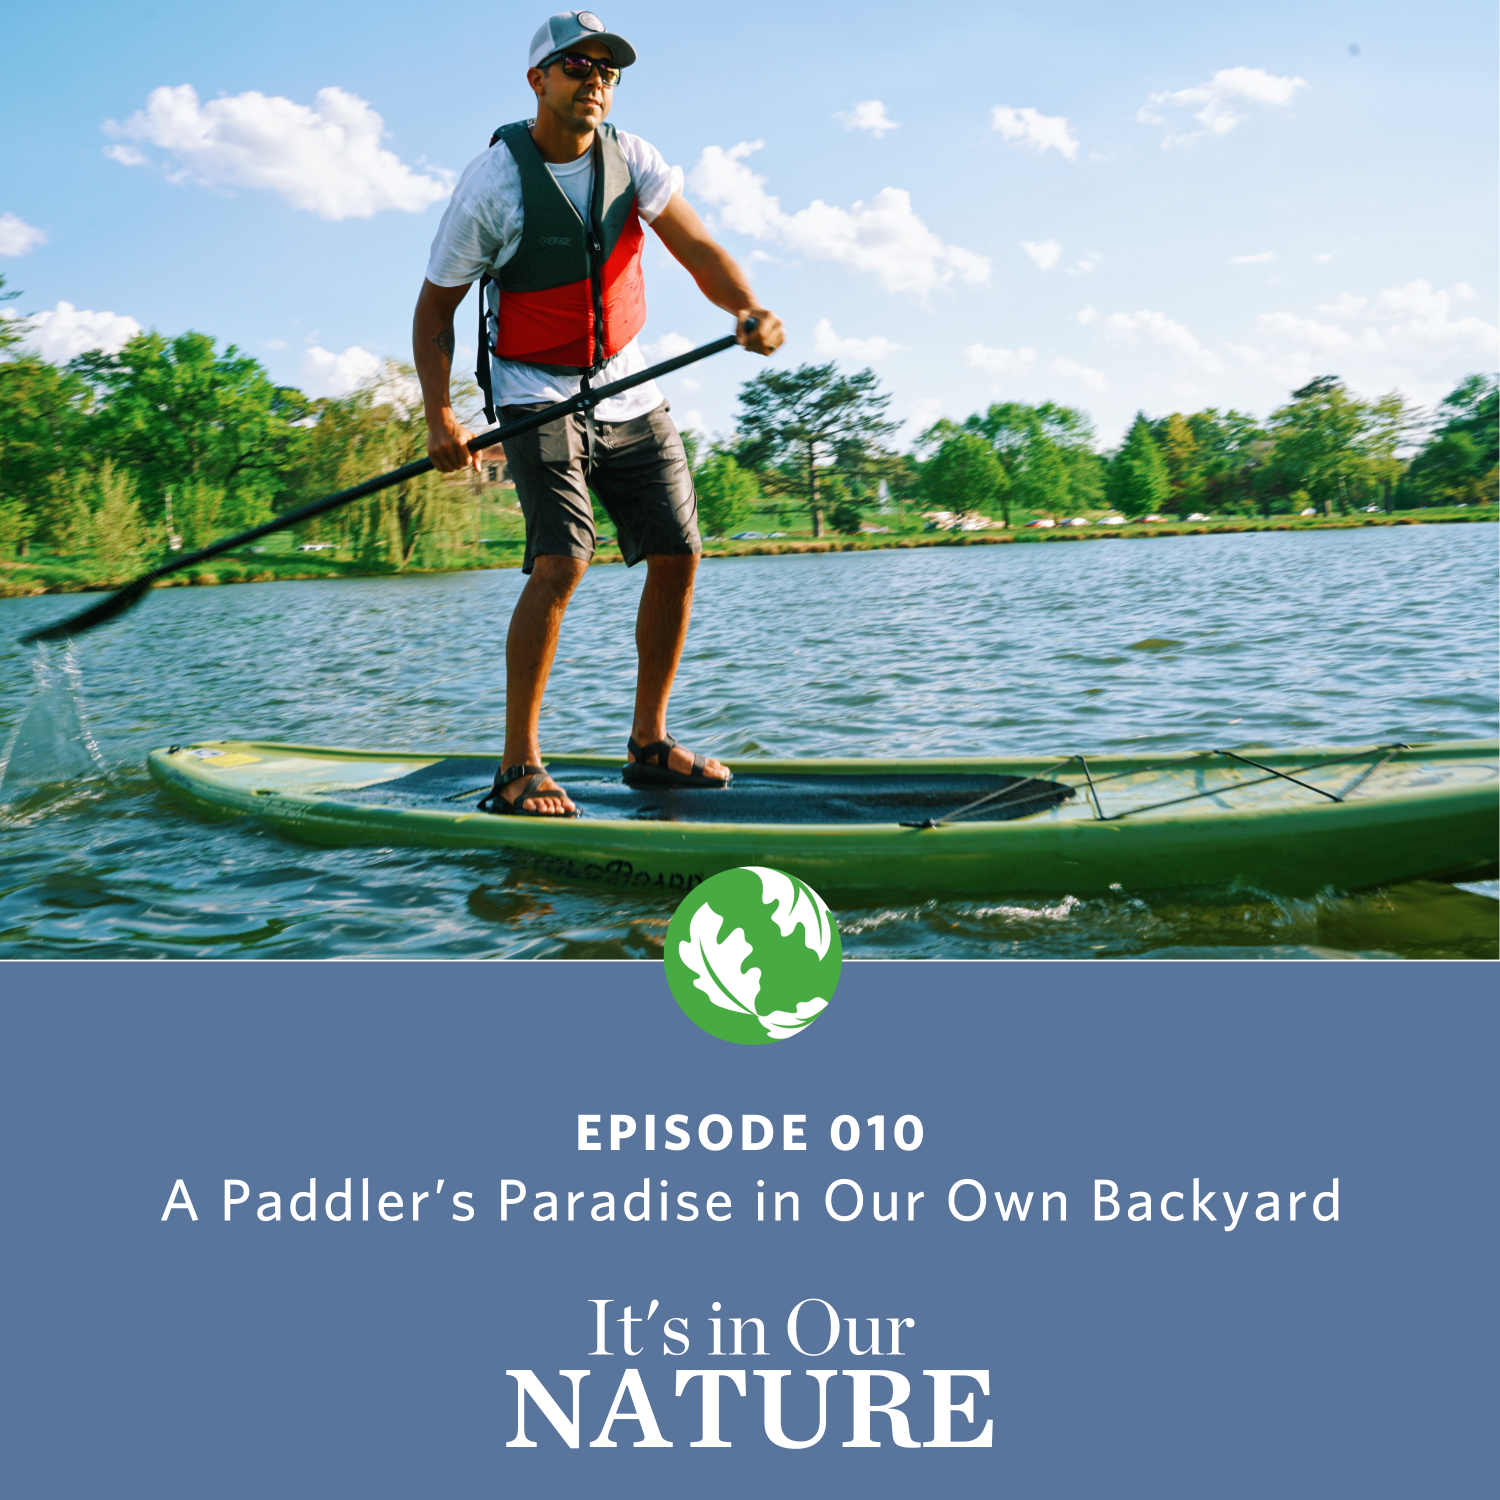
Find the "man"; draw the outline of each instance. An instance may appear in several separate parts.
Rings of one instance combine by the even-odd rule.
[[[414,319],[414,360],[421,383],[433,466],[448,473],[478,462],[465,448],[473,434],[453,413],[449,395],[455,311],[473,280],[494,277],[483,325],[500,417],[506,422],[577,393],[583,380],[597,387],[646,367],[635,337],[645,313],[640,274],[641,220],[649,224],[713,305],[734,314],[740,344],[767,356],[783,342],[780,321],[758,303],[739,265],[712,239],[681,193],[682,175],[645,142],[604,124],[622,70],[636,60],[633,48],[587,10],[552,16],[532,40],[526,78],[536,97],[536,119],[499,130],[490,148],[466,168],[436,236]],[[723,787],[731,777],[727,766],[679,747],[666,731],[666,708],[688,629],[700,545],[691,480],[680,438],[653,382],[602,403],[591,414],[562,417],[505,445],[526,525],[525,583],[508,632],[505,748],[487,809],[534,816],[576,816],[575,804],[542,768],[538,717],[565,610],[595,548],[589,487],[612,517],[626,564],[645,559],[648,568],[637,619],[638,680],[625,776],[630,782]]]

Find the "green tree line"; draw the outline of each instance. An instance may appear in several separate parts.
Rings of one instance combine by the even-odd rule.
[[[1467,376],[1430,415],[1410,406],[1399,393],[1364,400],[1332,374],[1309,381],[1263,421],[1236,409],[1137,417],[1117,450],[1101,452],[1088,414],[1056,403],[996,403],[958,423],[944,418],[928,428],[904,455],[884,446],[895,425],[884,418],[889,397],[879,392],[872,371],[845,377],[832,364],[763,373],[741,389],[737,433],[712,445],[700,466],[700,499],[708,524],[721,530],[748,519],[756,504],[794,496],[819,535],[826,514],[837,530],[858,530],[878,482],[901,499],[957,514],[973,512],[1011,522],[1012,512],[1054,517],[1107,508],[1125,516],[1213,514],[1346,513],[1373,505],[1385,510],[1495,502],[1500,384],[1494,375]]]
[[[1137,417],[1117,450],[1102,452],[1086,412],[1054,403],[997,403],[958,422],[940,419],[903,452],[891,442],[898,426],[873,370],[845,373],[830,363],[768,369],[741,387],[733,435],[690,445],[704,533],[724,535],[772,514],[813,530],[857,531],[872,511],[898,505],[996,517],[1009,524],[1014,514],[1062,516],[1109,507],[1131,518],[1151,514],[1321,512],[1486,502],[1496,499],[1497,381],[1492,375],[1471,375],[1425,417],[1396,394],[1365,400],[1332,375],[1311,380],[1264,420],[1231,409]],[[393,364],[348,396],[318,399],[274,382],[255,359],[202,333],[141,333],[116,353],[90,352],[58,365],[26,349],[24,319],[0,318],[0,549],[16,556],[34,546],[95,556],[113,568],[177,542],[190,549],[422,455],[427,441],[410,369]],[[464,483],[429,475],[308,524],[307,537],[337,540],[361,561],[393,567],[443,565],[469,544],[474,532],[473,494]]]
[[[426,435],[410,369],[390,363],[377,378],[344,397],[315,399],[273,381],[255,359],[202,333],[141,333],[116,353],[90,351],[60,366],[26,350],[24,319],[0,320],[0,549],[25,554],[35,544],[63,554],[88,553],[115,568],[174,543],[188,550],[270,519],[278,512],[410,461],[426,452]],[[428,475],[307,524],[306,536],[335,538],[362,561],[392,566],[441,565],[473,534],[472,499],[465,486]]]

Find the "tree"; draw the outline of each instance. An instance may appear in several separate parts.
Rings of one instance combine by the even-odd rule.
[[[1035,511],[1052,512],[1098,505],[1103,489],[1103,461],[1095,451],[1093,426],[1084,412],[1050,402],[1032,406],[1021,403],[992,404],[985,413],[972,416],[963,423],[965,429],[985,437],[991,443],[1012,485],[1007,495],[1002,495],[1002,512],[1007,525],[1010,519],[1010,502]]]
[[[1189,422],[1179,413],[1173,413],[1156,425],[1153,432],[1169,477],[1171,505],[1180,512],[1188,512],[1196,509],[1201,499],[1202,481],[1198,441]]]
[[[135,485],[129,474],[117,468],[112,461],[106,460],[101,467],[93,488],[94,501],[89,519],[89,543],[101,562],[113,568],[118,568],[137,559],[149,541],[148,531],[142,521]]]
[[[1411,416],[1403,398],[1395,391],[1370,403],[1357,398],[1334,376],[1322,376],[1293,392],[1291,401],[1271,414],[1269,426],[1274,443],[1269,465],[1271,481],[1288,494],[1302,491],[1328,515],[1337,507],[1341,511],[1388,488],[1401,469],[1395,453],[1411,426]]]
[[[1106,503],[1126,516],[1140,516],[1166,508],[1171,492],[1170,478],[1167,466],[1144,413],[1138,413],[1124,443],[1109,465],[1105,487]]]
[[[1212,407],[1189,415],[1185,420],[1197,445],[1197,471],[1198,497],[1208,509],[1253,513],[1256,502],[1256,477],[1272,451],[1272,443],[1258,422],[1251,415],[1231,409],[1222,413]]]
[[[918,442],[928,446],[936,444],[935,451],[920,465],[922,488],[928,500],[946,509],[961,513],[971,511],[987,513],[998,504],[1002,504],[1011,487],[1011,481],[990,443],[975,433],[965,431],[944,419],[926,431]]]
[[[1394,498],[1398,505],[1481,503],[1497,499],[1497,451],[1500,447],[1500,381],[1495,376],[1473,375],[1461,382],[1441,403],[1436,414],[1439,424],[1408,467]]]
[[[299,449],[297,466],[287,474],[293,497],[298,501],[347,487],[426,455],[427,435],[412,367],[390,361],[349,395],[314,402],[315,419]],[[333,512],[324,524],[363,561],[400,569],[410,565],[440,566],[472,544],[474,500],[464,474],[452,477],[429,473]],[[456,383],[453,402],[461,411],[474,401],[472,386]],[[325,535],[316,521],[309,523],[308,535]]]
[[[741,440],[736,456],[742,465],[760,472],[782,467],[782,478],[804,496],[815,537],[823,534],[823,520],[819,489],[819,468],[826,466],[858,472],[882,449],[884,441],[901,424],[883,419],[891,395],[877,391],[877,377],[869,368],[851,376],[839,375],[833,362],[822,365],[803,365],[792,371],[767,370],[741,387],[738,424]]]
[[[257,362],[230,345],[221,354],[209,336],[191,331],[170,339],[151,331],[135,336],[116,355],[94,350],[80,356],[69,366],[91,385],[97,398],[85,438],[98,454],[106,454],[133,472],[148,519],[160,519],[167,491],[176,492],[193,483],[207,483],[225,492],[223,523],[246,527],[269,517],[303,441],[310,404],[298,390],[274,385]]]
[[[848,500],[842,500],[830,510],[829,519],[835,530],[844,535],[858,535],[864,524],[864,519],[858,507]]]
[[[1337,504],[1341,511],[1347,508],[1349,487],[1359,476],[1363,458],[1357,445],[1366,423],[1365,405],[1352,395],[1336,376],[1320,376],[1292,393],[1292,400],[1272,413],[1269,425],[1275,443],[1271,465],[1289,491],[1302,490],[1329,515]]]
[[[18,344],[24,338],[27,327],[25,320],[20,319],[6,311],[0,311],[0,353]],[[21,295],[18,290],[4,291],[5,277],[0,274],[0,304],[13,301]]]
[[[761,495],[754,476],[742,468],[730,453],[712,450],[693,476],[701,526],[706,535],[724,536],[751,520],[754,505]]]
[[[78,375],[30,354],[0,361],[0,518],[0,545],[15,546],[37,539],[54,542],[70,527],[70,499],[89,476],[90,461],[82,438],[91,401],[90,389]]]

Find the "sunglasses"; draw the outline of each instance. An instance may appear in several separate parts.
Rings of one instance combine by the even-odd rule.
[[[559,62],[566,76],[576,80],[587,80],[596,68],[601,81],[606,86],[613,87],[620,82],[623,70],[607,62],[579,53],[565,53],[552,60]]]

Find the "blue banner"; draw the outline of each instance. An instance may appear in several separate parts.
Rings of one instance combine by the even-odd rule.
[[[13,1494],[713,1496],[1396,1495],[1473,1493],[1486,1482],[1494,1212],[1482,1175],[1494,1129],[1495,1015],[1472,968],[1443,967],[1444,999],[1429,998],[1434,969],[1348,965],[846,963],[836,998],[814,1025],[771,1046],[737,1046],[691,1024],[655,964],[11,966],[4,1014],[9,1205],[5,1464]]]

